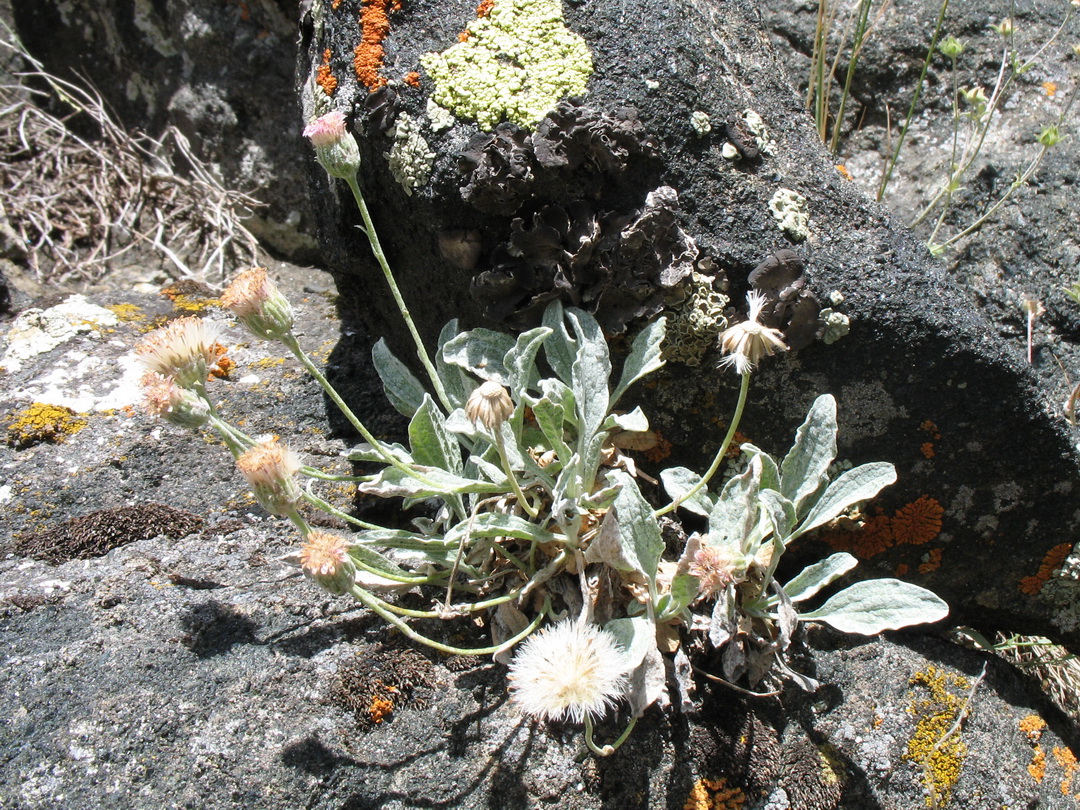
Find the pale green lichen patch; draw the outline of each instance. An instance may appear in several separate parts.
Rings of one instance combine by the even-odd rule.
[[[387,155],[391,172],[396,180],[401,184],[407,194],[411,195],[413,190],[425,184],[430,176],[435,154],[421,135],[419,125],[416,120],[403,113],[398,116],[395,126],[391,132],[395,142]]]
[[[793,190],[781,188],[771,198],[768,205],[781,228],[795,241],[804,241],[809,234],[809,216],[804,198]]]
[[[824,328],[822,339],[825,344],[831,344],[850,333],[850,321],[847,315],[832,308],[825,308],[819,313],[819,318]]]
[[[564,97],[584,94],[593,69],[591,53],[583,38],[568,30],[562,15],[561,0],[498,0],[490,12],[469,24],[464,40],[442,52],[425,54],[420,61],[435,85],[432,96],[436,103],[461,118],[475,120],[481,128],[490,130],[503,120],[527,127],[536,123]]]
[[[713,288],[714,277],[694,271],[688,281],[688,296],[668,317],[665,341],[662,348],[663,357],[668,360],[678,361],[690,366],[698,366],[705,352],[715,344],[718,336],[727,326],[724,310],[729,301],[728,297]]]

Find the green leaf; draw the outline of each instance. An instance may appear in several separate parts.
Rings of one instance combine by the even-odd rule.
[[[807,567],[783,587],[789,598],[793,602],[804,601],[812,597],[833,582],[857,566],[859,560],[843,551],[832,555],[821,561]]]
[[[552,330],[552,338],[545,343],[544,352],[549,364],[561,381],[567,385],[571,384],[573,363],[577,352],[577,343],[570,337],[564,322],[564,310],[559,300],[551,302],[545,310],[542,321],[543,325]]]
[[[360,483],[357,487],[357,492],[384,497],[422,498],[470,493],[499,493],[504,491],[504,487],[488,482],[457,476],[435,467],[421,467],[416,467],[415,474],[424,477],[424,481],[395,467],[384,468],[374,479]]]
[[[763,490],[773,490],[781,493],[781,476],[776,462],[770,455],[751,443],[743,443],[739,449],[749,457],[759,456],[762,464],[762,473],[759,487]]]
[[[819,490],[826,479],[829,466],[836,457],[836,438],[837,428],[835,399],[826,393],[815,400],[804,422],[797,431],[794,444],[781,465],[781,493],[794,504],[798,515],[804,515],[809,504],[808,500]]]
[[[572,365],[571,378],[571,388],[574,394],[581,424],[581,439],[586,443],[600,430],[609,410],[608,382],[611,370],[608,348],[599,325],[593,317],[584,311],[572,308],[565,311],[566,315],[577,336],[577,351]]]
[[[446,539],[456,544],[467,532],[470,537],[511,537],[539,542],[548,542],[554,540],[554,534],[516,515],[490,512],[483,512],[475,516],[470,523],[469,519],[462,520],[446,533]]]
[[[423,400],[426,393],[423,386],[406,366],[392,354],[384,339],[380,338],[372,348],[372,359],[388,400],[399,413],[411,418]]]
[[[794,507],[787,499],[774,490],[770,489],[762,489],[759,493],[759,503],[769,517],[773,530],[782,543],[787,544],[791,531],[797,520]]]
[[[510,375],[503,362],[505,356],[515,345],[515,339],[505,334],[482,328],[478,328],[455,336],[443,346],[442,353],[445,362],[465,369],[483,380],[492,380],[508,387]]]
[[[572,452],[564,441],[565,419],[565,412],[561,404],[558,404],[545,397],[535,402],[532,407],[534,416],[550,447],[564,463],[570,456]]]
[[[503,362],[509,376],[508,382],[512,398],[515,402],[520,402],[526,390],[535,386],[539,378],[535,363],[536,357],[545,340],[552,334],[552,330],[546,327],[537,327],[519,335],[512,349],[506,353]]]
[[[939,621],[948,615],[949,607],[943,600],[928,590],[896,579],[878,579],[856,583],[836,594],[817,610],[803,614],[800,618],[804,621],[822,621],[843,632],[871,635],[887,630]]]
[[[602,628],[614,637],[616,642],[623,650],[626,657],[627,671],[636,668],[644,658],[648,651],[656,646],[656,626],[645,616],[640,617],[612,619]]]
[[[449,364],[443,359],[443,349],[446,344],[458,335],[459,327],[458,319],[452,319],[443,327],[438,338],[435,356],[435,363],[437,372],[451,405],[455,408],[462,408],[472,390],[474,383],[468,378],[460,367]]]
[[[661,621],[677,616],[691,604],[697,596],[700,584],[699,578],[688,573],[678,573],[673,577],[670,589],[670,599],[663,615],[657,618]]]
[[[761,468],[759,461],[751,460],[750,464],[742,474],[733,477],[727,482],[709,516],[709,530],[706,540],[708,544],[728,549],[734,553],[755,553],[754,549],[749,548],[749,541],[758,519],[758,484]]]
[[[599,534],[593,541],[586,552],[586,560],[604,562],[619,570],[638,572],[649,581],[651,590],[654,586],[660,557],[665,547],[658,522],[653,516],[651,507],[641,494],[634,478],[621,471],[614,471],[609,474],[609,481],[620,488],[613,505],[606,515]]]
[[[896,481],[895,467],[889,462],[872,462],[847,471],[832,482],[810,510],[801,524],[790,537],[793,539],[836,518],[853,505],[872,498],[884,487]]]
[[[663,470],[660,475],[665,491],[672,501],[677,501],[682,508],[707,518],[715,505],[715,496],[711,495],[706,487],[702,487],[693,497],[687,500],[683,497],[701,480],[701,476],[685,467],[674,467]]]
[[[446,431],[445,418],[431,397],[425,394],[421,405],[416,411],[408,427],[412,458],[418,464],[440,468],[454,474],[460,474],[462,470],[462,461],[458,442]]]
[[[348,555],[359,565],[379,573],[395,576],[414,576],[409,572],[403,569],[381,553],[364,545],[350,545],[347,551]]]
[[[619,382],[610,400],[611,408],[633,383],[663,366],[666,362],[661,356],[661,345],[665,337],[666,323],[665,318],[659,318],[649,324],[634,338],[630,352],[624,364]]]
[[[385,457],[378,452],[373,446],[365,442],[348,449],[343,455],[348,461],[372,462],[387,463]],[[407,449],[396,443],[392,444],[383,443],[383,447],[396,459],[406,464],[414,462]]]
[[[649,423],[647,418],[639,406],[632,411],[625,414],[610,414],[605,420],[603,424],[604,429],[609,430],[617,427],[625,431],[636,432],[644,432],[649,430]]]
[[[353,544],[366,544],[401,549],[425,551],[436,550],[444,550],[450,546],[443,537],[435,536],[427,536],[404,530],[378,529],[380,530],[368,530],[358,533],[351,538]]]

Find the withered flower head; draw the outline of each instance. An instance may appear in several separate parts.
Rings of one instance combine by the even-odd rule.
[[[730,327],[720,334],[719,340],[722,350],[726,355],[720,362],[720,367],[733,366],[739,374],[745,374],[752,370],[764,355],[772,355],[775,350],[785,351],[787,348],[778,329],[767,327],[760,323],[761,312],[766,303],[766,296],[756,291],[750,291],[747,296],[749,308],[747,320]]]
[[[148,370],[173,379],[180,388],[188,388],[202,385],[206,381],[210,366],[217,360],[219,352],[216,346],[223,331],[219,325],[191,315],[176,319],[147,336],[135,349],[139,359]]]
[[[514,405],[505,387],[493,381],[486,381],[473,391],[466,402],[465,411],[468,418],[474,422],[492,430],[498,429],[513,413]]]
[[[746,569],[745,561],[738,560],[730,552],[713,545],[703,544],[697,550],[689,567],[689,572],[699,579],[699,593],[707,597],[714,595],[745,577]]]
[[[355,577],[356,568],[348,552],[349,545],[347,539],[340,535],[315,529],[306,538],[299,554],[301,567],[306,576],[332,594],[340,594],[352,585]]]
[[[288,301],[269,277],[266,268],[257,267],[242,271],[221,296],[221,303],[233,313],[250,332],[263,339],[278,339],[290,333],[294,324],[294,313]]]
[[[248,483],[259,502],[271,514],[286,515],[294,511],[301,497],[301,491],[295,475],[302,466],[298,455],[286,445],[280,443],[276,437],[267,437],[238,457],[236,461],[237,467]]]
[[[206,401],[192,391],[180,388],[173,379],[154,372],[147,372],[141,380],[145,410],[152,416],[158,417],[184,428],[196,429],[204,425],[210,419],[210,409]]]

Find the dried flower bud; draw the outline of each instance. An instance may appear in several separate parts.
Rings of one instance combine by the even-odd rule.
[[[299,555],[301,568],[306,576],[331,594],[341,594],[350,588],[355,581],[356,567],[348,552],[349,545],[346,538],[333,533],[314,530],[306,538]]]
[[[236,461],[237,467],[248,483],[259,502],[271,514],[286,515],[294,511],[303,494],[295,477],[301,466],[299,458],[287,445],[280,444],[276,437],[267,437],[239,456]]]
[[[348,180],[354,179],[360,165],[360,155],[356,139],[347,129],[344,115],[339,111],[332,111],[314,121],[306,127],[303,134],[310,139],[316,151],[317,159],[330,176]]]
[[[488,429],[495,430],[505,422],[512,414],[514,410],[514,405],[506,389],[501,385],[493,381],[486,381],[473,391],[466,402],[465,411],[468,418]]]
[[[745,374],[754,368],[763,355],[772,355],[775,350],[787,350],[779,330],[762,325],[759,319],[766,302],[765,296],[756,291],[751,291],[746,298],[749,305],[748,319],[730,327],[720,334],[719,339],[722,350],[727,356],[721,360],[720,366],[733,366],[739,374]]]
[[[250,332],[263,339],[278,339],[291,333],[294,323],[294,315],[291,305],[269,277],[266,268],[257,267],[242,271],[220,297],[222,305],[230,310]]]
[[[1008,38],[1013,35],[1015,29],[1012,18],[1004,18],[1000,24],[992,24],[991,27],[998,35],[1004,38]]]
[[[159,417],[169,422],[188,429],[197,429],[206,424],[211,414],[209,405],[203,398],[191,391],[179,387],[173,379],[154,372],[147,372],[140,381],[143,389],[145,410],[152,416]]]
[[[206,381],[210,366],[217,360],[219,353],[217,346],[222,331],[220,325],[192,316],[176,319],[147,336],[135,349],[141,362],[151,371],[173,379],[180,388],[200,386]]]
[[[594,625],[568,619],[558,624],[545,628],[527,639],[517,651],[510,666],[509,674],[511,697],[525,713],[541,719],[582,721],[586,715],[594,719],[602,716],[624,692],[626,684],[626,656],[613,635]]]
[[[689,572],[699,579],[699,593],[705,596],[713,596],[729,586],[745,579],[747,567],[746,561],[717,546],[703,544],[697,550],[689,567]]]

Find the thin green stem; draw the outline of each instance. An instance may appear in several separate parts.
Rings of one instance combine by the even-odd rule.
[[[623,733],[612,743],[599,748],[595,743],[593,739],[593,724],[590,714],[585,714],[585,741],[588,748],[596,755],[606,757],[614,753],[626,740],[636,725],[637,717],[632,717]]]
[[[369,241],[373,253],[386,279],[395,302],[417,349],[417,356],[424,368],[440,402],[447,413],[451,412],[453,408],[442,382],[422,340],[396,282],[384,252],[368,208],[355,176],[347,180],[360,212],[364,225],[363,230]]]
[[[524,510],[533,520],[539,516],[539,508],[532,505],[522,491],[510,464],[506,453],[504,441],[501,430],[501,425],[495,425],[492,431],[494,435],[495,445],[500,458],[503,470],[506,474],[515,496]]]
[[[669,513],[678,508],[679,504],[694,497],[701,489],[705,487],[718,470],[733,439],[741,420],[747,397],[751,372],[747,371],[740,376],[742,377],[738,401],[726,435],[711,465],[699,482],[692,487],[689,491],[666,506],[653,512],[653,517],[659,517]]]
[[[876,197],[878,201],[882,200],[898,160],[909,127],[914,115],[924,84],[926,75],[940,36],[949,0],[943,0],[933,35],[921,71],[914,95],[893,153],[888,163],[888,167],[878,189]]]
[[[309,492],[304,491],[303,497],[308,503],[326,513],[364,529],[376,531],[385,531],[385,528],[362,520],[354,516],[335,507],[325,500]]]
[[[541,624],[550,605],[550,597],[545,597],[545,606],[531,623],[520,633],[498,645],[482,648],[461,648],[443,644],[427,637],[415,631],[404,621],[389,610],[385,602],[357,585],[353,585],[348,591],[352,596],[381,617],[393,625],[408,638],[442,652],[452,655],[492,655],[511,647],[528,636]]]

